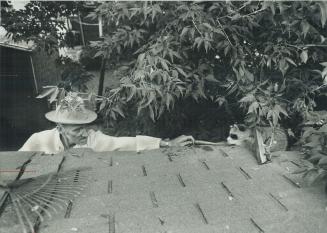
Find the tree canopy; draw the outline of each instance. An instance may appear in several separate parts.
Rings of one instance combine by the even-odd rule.
[[[269,123],[276,126],[280,118],[298,112],[304,113],[312,110],[315,105],[314,98],[322,92],[326,73],[326,53],[325,30],[327,4],[323,2],[281,2],[263,1],[259,2],[248,1],[244,2],[117,2],[101,3],[92,15],[102,17],[110,29],[101,42],[95,42],[90,44],[98,50],[97,56],[103,56],[109,59],[113,66],[121,73],[121,87],[107,93],[109,99],[101,105],[108,115],[116,98],[120,104],[134,98],[138,100],[137,106],[138,111],[147,110],[153,121],[172,107],[177,99],[190,97],[196,100],[203,99],[211,99],[221,105],[227,104],[231,101],[237,101],[247,110],[246,121],[251,124],[258,123]]]
[[[183,103],[192,99],[199,102],[203,100],[215,102],[218,107],[228,108],[229,105],[237,103],[244,111],[245,120],[249,125],[266,124],[276,126],[284,119],[298,113],[305,115],[315,107],[315,97],[325,93],[327,69],[326,37],[327,3],[322,1],[277,1],[173,2],[168,1],[124,2],[99,2],[89,17],[102,17],[105,34],[101,40],[91,42],[90,46],[96,51],[95,56],[106,59],[108,68],[114,70],[114,75],[122,82],[118,88],[107,89],[99,109],[105,119],[111,120],[124,115],[135,108],[139,114],[146,113],[154,122],[173,108],[178,103]],[[54,15],[47,16],[48,7],[59,9],[60,2],[39,2],[42,6],[46,5],[45,10],[41,15],[35,13],[40,10],[30,12],[28,7],[25,11],[11,13],[5,26],[8,31],[20,36],[40,36],[44,31],[48,36],[53,28],[46,26],[53,21]],[[21,20],[20,14],[35,15],[32,21],[41,20],[35,24],[27,24]],[[74,9],[66,13],[73,14]],[[36,3],[31,1],[31,6]],[[51,4],[58,5],[54,8]]]

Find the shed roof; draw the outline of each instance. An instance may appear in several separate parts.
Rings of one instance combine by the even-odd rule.
[[[13,41],[12,38],[7,36],[7,32],[4,28],[0,26],[0,46],[5,47],[11,48],[24,51],[29,52],[33,51],[34,47],[34,43],[31,41],[28,42],[24,41]]]

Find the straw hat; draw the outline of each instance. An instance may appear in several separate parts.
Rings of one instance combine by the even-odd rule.
[[[45,116],[48,120],[56,123],[67,124],[87,124],[92,122],[97,119],[97,114],[93,111],[87,109],[83,109],[83,111],[70,111],[66,109],[62,110],[58,111],[54,110],[49,112],[45,114]]]
[[[59,102],[61,103],[56,106],[56,110],[51,111],[45,114],[45,116],[48,120],[56,123],[67,124],[87,124],[92,122],[97,118],[97,114],[94,111],[86,109],[84,99],[79,96],[78,93],[74,92],[70,92]]]

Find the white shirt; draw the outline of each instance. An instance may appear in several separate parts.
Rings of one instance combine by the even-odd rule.
[[[135,137],[115,137],[104,134],[100,131],[89,130],[88,132],[87,145],[76,145],[75,148],[84,147],[90,148],[97,152],[106,151],[136,151],[156,149],[160,147],[160,143],[161,139],[153,137],[139,135]],[[49,154],[53,154],[58,153],[64,151],[64,147],[60,139],[60,135],[57,129],[56,128],[39,132],[32,135],[18,151],[41,151]]]

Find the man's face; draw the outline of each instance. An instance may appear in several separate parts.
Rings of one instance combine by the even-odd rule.
[[[85,125],[62,125],[64,131],[64,135],[67,139],[69,143],[69,144],[73,144],[82,145],[86,144],[87,142],[88,133]]]

